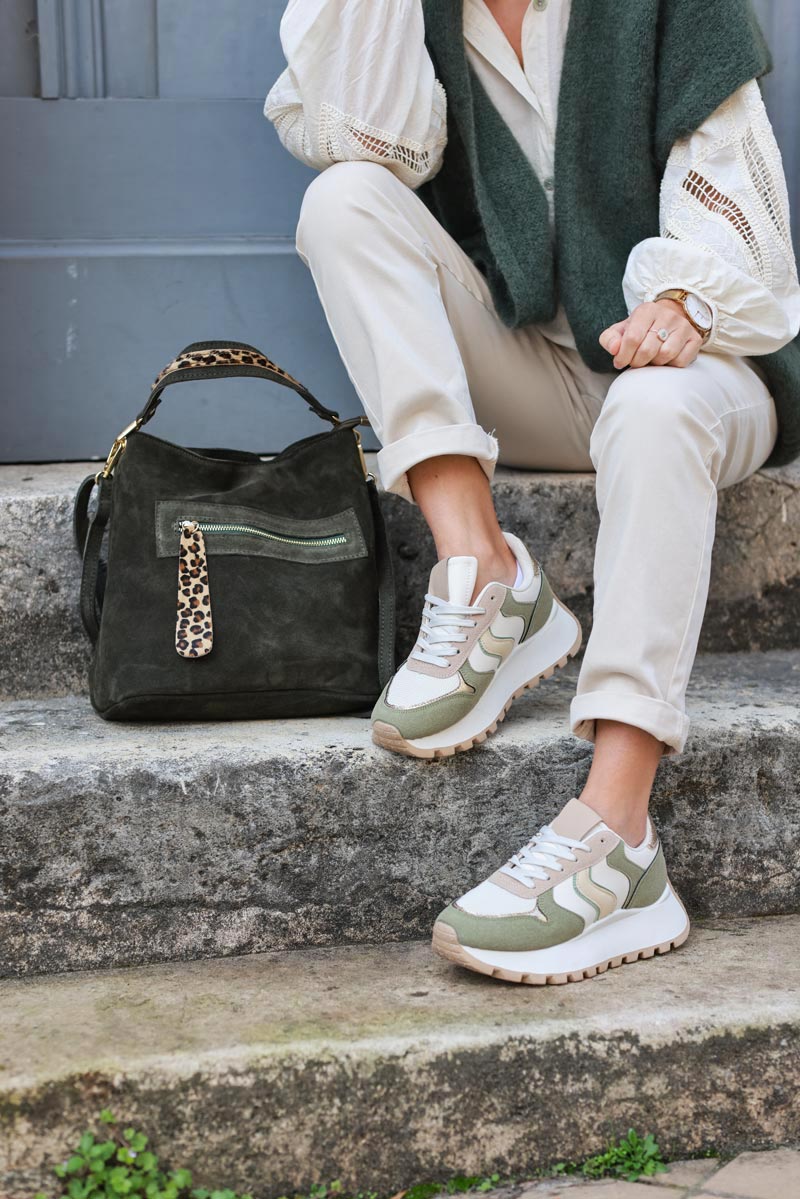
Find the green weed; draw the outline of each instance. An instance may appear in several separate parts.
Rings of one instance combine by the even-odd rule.
[[[605,1152],[591,1157],[582,1163],[558,1163],[553,1170],[556,1175],[579,1174],[591,1179],[615,1177],[635,1182],[639,1177],[649,1177],[667,1170],[658,1145],[651,1134],[641,1137],[631,1128],[627,1135],[614,1144],[612,1143]]]

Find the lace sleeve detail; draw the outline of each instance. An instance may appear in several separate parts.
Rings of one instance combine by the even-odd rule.
[[[754,79],[735,92],[693,134],[675,143],[668,160],[660,190],[660,235],[637,243],[630,252],[622,285],[629,312],[640,303],[652,301],[666,289],[681,288],[699,295],[710,307],[714,324],[703,351],[750,356],[774,352],[794,338],[800,328],[800,289],[790,234],[788,196],[781,157],[757,84]]]
[[[789,205],[782,160],[757,83],[753,79],[732,95],[695,134],[676,143],[670,156],[661,187],[661,230],[664,237],[690,242],[721,257],[769,289],[780,289],[798,278],[789,227]]]
[[[424,41],[424,21],[420,0],[296,0],[288,6],[281,25],[282,42],[288,65],[267,96],[264,111],[288,151],[318,171],[336,162],[362,160],[382,163],[412,188],[418,188],[440,169],[446,142],[447,100],[443,86],[436,78]]]
[[[433,176],[440,165],[446,140],[446,101],[443,87],[437,79],[435,86],[438,103],[434,107],[429,138],[423,143],[407,137],[393,135],[388,131],[369,124],[341,111],[331,104],[322,103],[319,125],[319,156],[329,162],[356,160],[383,162],[396,168],[406,182],[415,187]]]

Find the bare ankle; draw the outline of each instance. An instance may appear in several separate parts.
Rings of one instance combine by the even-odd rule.
[[[579,798],[600,816],[608,826],[629,845],[633,847],[640,845],[647,832],[648,801],[639,797],[622,798],[618,795],[609,796],[586,788]]]
[[[475,459],[467,456],[447,455],[422,461],[408,471],[412,493],[433,534],[439,559],[456,556],[475,556],[479,564],[475,595],[488,583],[495,581],[512,584],[516,575],[516,560],[504,538],[498,522],[486,473]]]
[[[631,845],[639,845],[646,834],[648,805],[655,774],[663,752],[664,745],[643,729],[617,721],[597,719],[593,762],[581,799],[601,816],[611,829]]]
[[[474,596],[478,595],[486,585],[492,582],[499,582],[510,586],[514,583],[517,573],[517,560],[506,545],[507,553],[490,557],[478,556],[478,573],[474,592]]]

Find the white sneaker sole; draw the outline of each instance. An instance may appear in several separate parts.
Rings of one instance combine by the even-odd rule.
[[[623,964],[665,953],[681,945],[689,936],[690,922],[681,901],[668,883],[660,899],[646,908],[620,910],[593,924],[577,937],[559,946],[527,952],[490,951],[461,946],[454,928],[439,922],[434,925],[432,947],[438,955],[470,970],[508,981],[532,985],[563,984],[590,978]]]
[[[417,739],[405,739],[396,727],[384,721],[375,721],[372,730],[373,742],[388,750],[419,758],[441,758],[465,751],[486,740],[504,719],[513,701],[527,689],[532,689],[543,679],[548,678],[579,651],[582,640],[581,627],[575,615],[555,598],[553,613],[545,625],[527,641],[520,644],[499,667],[486,691],[474,708],[456,724],[435,734]]]

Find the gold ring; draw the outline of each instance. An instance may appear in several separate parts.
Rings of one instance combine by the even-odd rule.
[[[670,335],[670,331],[663,327],[657,331],[657,336],[662,343],[666,341]]]

